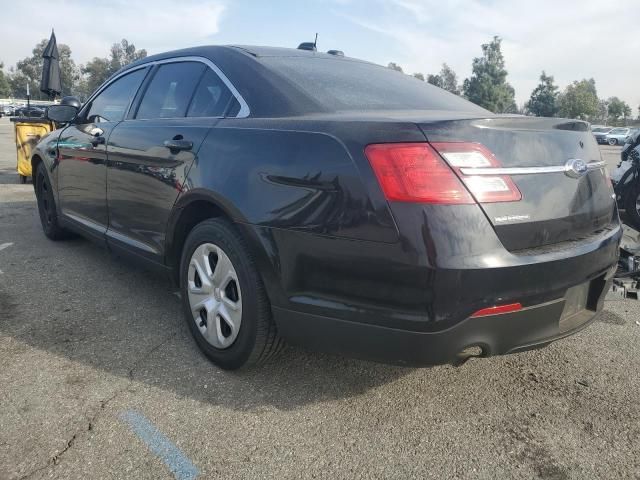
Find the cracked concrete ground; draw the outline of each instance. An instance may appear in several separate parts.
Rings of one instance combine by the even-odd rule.
[[[196,349],[183,321],[178,299],[170,282],[112,257],[107,252],[81,238],[54,244],[41,234],[31,185],[17,185],[9,123],[0,119],[0,244],[13,243],[0,251],[0,431],[0,479],[172,478],[171,472],[121,420],[121,413],[132,410],[142,413],[194,463],[203,478],[563,478],[640,478],[640,412],[639,301],[608,300],[603,318],[579,334],[540,351],[472,361],[459,368],[404,369],[289,349],[277,360],[258,370],[231,374],[213,367]],[[612,163],[618,151],[606,149]]]

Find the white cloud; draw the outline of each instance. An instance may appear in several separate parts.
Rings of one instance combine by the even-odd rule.
[[[0,60],[8,66],[29,55],[34,45],[42,38],[48,38],[51,28],[55,29],[58,42],[68,44],[77,63],[83,63],[96,56],[107,56],[111,45],[125,37],[139,48],[144,48],[151,54],[201,44],[213,43],[210,38],[218,32],[220,20],[226,5],[219,1],[196,2],[192,0],[183,0],[178,3],[170,0],[140,1],[113,0],[106,2],[91,2],[72,0],[53,2],[49,0],[29,0],[28,5],[20,2],[3,2],[2,11],[3,20],[0,35]]]
[[[640,37],[634,33],[637,29],[638,5],[631,2],[603,2],[599,0],[566,1],[542,0],[527,2],[511,0],[455,0],[447,2],[432,0],[379,0],[376,8],[367,8],[367,14],[353,13],[348,9],[340,9],[338,13],[359,25],[384,35],[400,45],[402,53],[399,58],[376,58],[380,62],[394,61],[410,72],[436,73],[444,61],[453,67],[462,79],[470,74],[472,58],[481,54],[480,45],[489,41],[494,34],[503,37],[503,48],[510,81],[516,90],[518,104],[526,101],[542,70],[555,76],[557,83],[562,87],[574,80],[595,77],[600,97],[619,96],[628,102],[636,114],[640,99],[640,89],[636,88],[640,65],[635,55],[640,49]]]

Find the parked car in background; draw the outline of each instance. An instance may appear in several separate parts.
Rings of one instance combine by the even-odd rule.
[[[303,50],[242,46],[211,46],[153,55],[128,66],[112,76],[80,109],[64,104],[49,107],[48,118],[65,125],[39,142],[31,158],[38,209],[45,236],[58,241],[70,230],[94,239],[117,252],[171,274],[180,287],[185,319],[198,346],[215,363],[228,370],[269,359],[285,340],[314,348],[403,365],[428,365],[539,348],[588,326],[601,310],[617,265],[621,229],[612,188],[588,123],[577,120],[496,115],[449,92],[390,69],[352,58]]]
[[[14,116],[21,117],[43,117],[46,110],[42,107],[34,105],[30,106],[26,106],[18,108],[14,111]]]
[[[605,135],[605,142],[611,146],[618,145],[623,145],[631,132],[631,128],[621,127],[613,128],[613,129]]]
[[[598,144],[606,144],[606,135],[614,128],[612,127],[600,126],[596,125],[591,127],[592,133],[596,140]]]

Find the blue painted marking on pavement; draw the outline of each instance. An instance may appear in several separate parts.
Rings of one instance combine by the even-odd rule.
[[[137,436],[145,443],[149,450],[161,459],[167,466],[178,480],[194,480],[197,476],[199,472],[195,465],[184,455],[180,449],[176,446],[146,418],[139,412],[132,410],[127,410],[120,415],[121,419],[126,422]]]

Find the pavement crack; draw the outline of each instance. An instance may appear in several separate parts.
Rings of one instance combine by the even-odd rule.
[[[64,448],[57,452],[48,460],[46,464],[31,471],[22,476],[17,480],[27,480],[50,467],[59,465],[63,456],[75,445],[78,438],[82,433],[93,431],[96,422],[110,403],[123,393],[129,390],[130,384],[113,393],[110,397],[100,400],[99,406],[93,413],[84,427],[75,432],[65,444]],[[138,358],[128,371],[128,377],[129,381],[133,381],[135,374],[135,370],[145,362],[147,358],[167,343],[177,335],[178,331],[175,331],[163,339]]]
[[[135,376],[135,371],[154,353],[159,349],[166,344],[171,340],[177,336],[178,331],[176,330],[170,334],[158,343],[151,348],[137,359],[131,367],[128,372],[128,379],[133,380]]]

